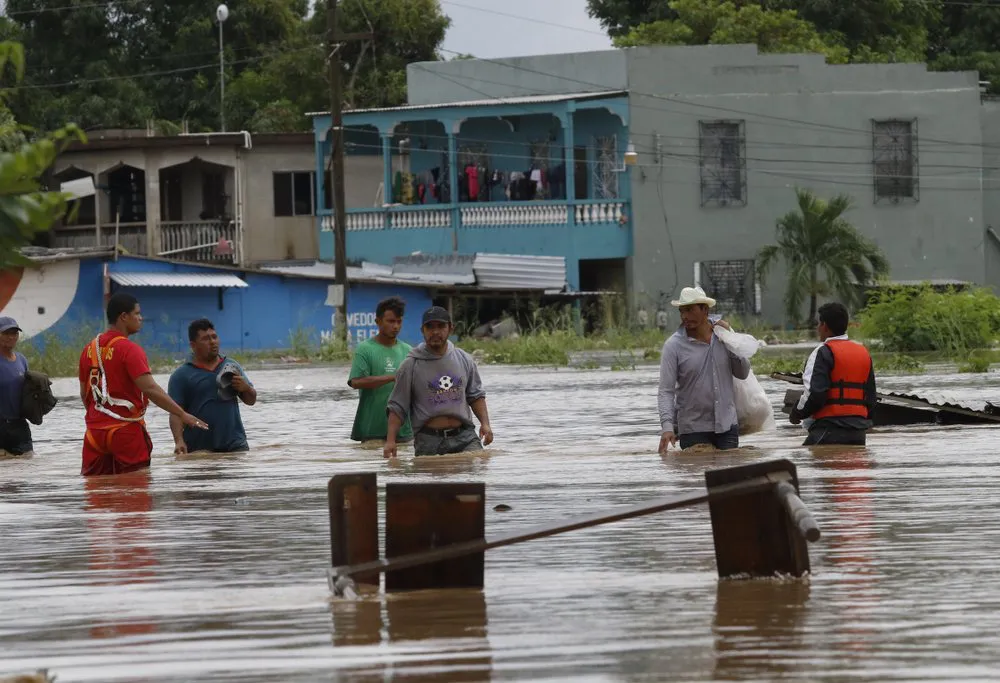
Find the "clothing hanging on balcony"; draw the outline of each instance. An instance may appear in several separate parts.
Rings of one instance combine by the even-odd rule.
[[[526,201],[535,200],[538,188],[535,182],[531,179],[531,171],[526,172],[512,172],[510,175],[510,181],[508,185],[507,196],[511,201]]]
[[[474,165],[467,165],[464,170],[467,184],[467,196],[469,201],[477,201],[479,194],[479,173],[478,168]]]

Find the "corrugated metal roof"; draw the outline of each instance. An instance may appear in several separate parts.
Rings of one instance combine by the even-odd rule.
[[[406,256],[395,257],[391,273],[396,277],[418,280],[424,282],[440,284],[457,285],[463,284],[470,285],[476,283],[476,276],[474,270],[475,255],[454,254],[442,255],[411,254]]]
[[[447,108],[480,107],[493,106],[554,103],[574,100],[581,101],[606,98],[627,95],[629,91],[618,90],[584,93],[521,96],[517,97],[501,97],[486,99],[422,105],[406,105],[391,107],[365,109],[345,110],[344,115],[355,114],[425,110]],[[307,116],[320,116],[329,115],[329,111],[308,113]]]
[[[415,254],[395,258],[392,267],[363,261],[362,267],[348,267],[348,281],[364,281],[404,285],[429,286],[438,285],[447,287],[472,286],[482,289],[507,290],[541,290],[549,292],[562,292],[566,285],[566,265],[564,257],[492,254],[478,253],[437,255]],[[264,266],[266,271],[334,279],[334,264],[316,262],[310,265]]]
[[[415,286],[438,284],[456,284],[450,281],[446,281],[430,279],[426,280],[416,276],[399,275],[395,273],[392,266],[368,262],[363,262],[361,267],[347,266],[347,276],[349,282],[369,282]],[[334,280],[335,276],[335,269],[334,264],[323,262],[315,262],[309,265],[301,265],[285,266],[273,265],[261,266],[262,270],[282,274],[295,275]]]
[[[111,280],[118,284],[125,286],[172,287],[229,287],[244,288],[249,286],[246,282],[234,274],[218,273],[191,273],[113,272],[108,274]]]
[[[492,254],[478,253],[475,258],[474,267],[478,286],[487,289],[523,290],[563,290],[566,284],[566,263],[564,257]]]

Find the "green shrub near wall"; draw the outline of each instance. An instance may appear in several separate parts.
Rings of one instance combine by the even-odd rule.
[[[937,291],[928,285],[917,287],[889,287],[873,293],[866,308],[859,315],[863,337],[880,340],[884,349],[898,352],[937,351],[956,353],[991,347],[1000,331],[1000,299],[988,289],[980,288],[958,291],[950,288],[944,291]]]

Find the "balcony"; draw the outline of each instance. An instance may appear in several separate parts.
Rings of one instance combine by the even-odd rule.
[[[348,209],[346,227],[349,253],[354,257],[380,262],[391,262],[392,257],[419,251],[426,253],[449,252],[473,253],[477,252],[558,255],[571,247],[577,258],[621,258],[630,254],[629,203],[623,200],[576,200],[572,201],[551,201],[460,204],[449,206],[393,206],[375,209]],[[332,243],[333,216],[322,216],[321,242]]]
[[[160,223],[160,248],[158,257],[220,265],[232,265],[238,262],[238,231],[235,221],[207,220],[209,221],[165,221]]]
[[[103,246],[111,247],[116,244],[115,223],[99,225],[73,225],[58,227],[50,232],[51,246],[57,248],[73,248]],[[118,230],[117,243],[130,254],[142,256],[147,255],[147,226],[145,222],[119,223]]]
[[[347,252],[351,258],[384,263],[405,254],[486,253],[562,256],[571,263],[584,259],[621,259],[632,255],[631,167],[637,159],[628,132],[628,99],[621,91],[535,97],[516,97],[346,112],[344,140],[346,156],[345,187]],[[333,259],[333,221],[328,182],[315,183],[321,259]],[[330,151],[329,119],[317,114],[315,121],[318,178]]]

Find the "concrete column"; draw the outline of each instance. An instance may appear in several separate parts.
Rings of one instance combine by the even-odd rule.
[[[461,218],[461,212],[459,204],[458,173],[457,141],[456,137],[460,123],[455,122],[446,125],[448,133],[449,177],[449,192],[452,209],[453,252],[457,253],[459,245],[459,233]]]
[[[575,131],[574,123],[575,103],[571,101],[566,103],[566,111],[562,119],[564,138],[564,158],[566,178],[565,186],[569,217],[569,225],[574,225],[575,219]]]
[[[145,162],[145,186],[146,224],[147,256],[156,257],[160,252],[160,190],[159,173],[161,162],[159,153],[151,153],[147,152]]]
[[[381,140],[382,146],[383,168],[383,182],[384,186],[383,195],[383,205],[387,205],[393,203],[393,178],[392,155],[392,133],[382,134]],[[390,219],[387,211],[383,216],[383,227],[387,229],[390,225]]]
[[[383,200],[383,204],[390,204],[393,200],[393,189],[392,185],[393,179],[392,156],[392,150],[391,146],[392,138],[392,133],[388,134],[383,134],[381,138],[382,147],[383,167],[384,177],[383,181],[384,185]]]
[[[95,187],[94,201],[95,211],[95,246],[101,246],[102,225],[102,206],[106,193],[102,190],[96,187],[100,182],[100,172],[96,165],[85,170],[93,171],[93,176]]]

